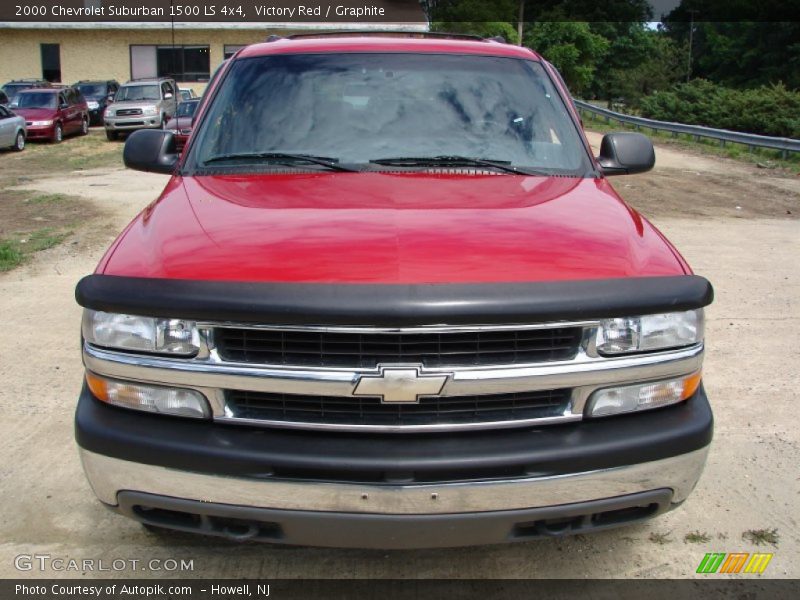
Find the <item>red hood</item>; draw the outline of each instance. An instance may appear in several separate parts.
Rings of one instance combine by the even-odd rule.
[[[57,113],[57,109],[47,108],[15,108],[11,110],[18,115],[21,116],[27,120],[50,120],[54,119]]]
[[[139,216],[97,270],[114,275],[210,280],[353,283],[421,283],[516,282],[683,274],[689,269],[656,229],[620,200],[605,180],[551,177],[391,174],[316,173],[312,174],[173,177],[162,196]]]

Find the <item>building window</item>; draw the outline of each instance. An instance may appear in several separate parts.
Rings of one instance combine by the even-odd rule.
[[[210,54],[208,45],[185,45],[181,46],[161,45],[157,46],[133,45],[130,47],[131,59],[131,75],[133,79],[149,78],[157,76],[173,78],[177,81],[189,82],[198,81],[208,81],[210,74]]]
[[[247,46],[243,45],[224,45],[224,59],[226,60],[230,58],[237,52],[241,49]]]
[[[60,44],[41,44],[40,46],[42,69],[43,78],[50,82],[61,82],[60,48]]]

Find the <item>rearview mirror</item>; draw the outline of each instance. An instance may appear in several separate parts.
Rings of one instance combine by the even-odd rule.
[[[124,165],[129,168],[142,171],[171,174],[176,166],[179,156],[177,152],[173,131],[159,130],[144,129],[133,132],[126,141],[123,153]]]
[[[640,173],[651,170],[655,164],[655,152],[651,140],[642,134],[630,132],[608,133],[602,138],[598,162],[606,176]]]

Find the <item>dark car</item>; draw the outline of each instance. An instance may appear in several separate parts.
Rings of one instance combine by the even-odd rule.
[[[40,88],[28,89],[20,92],[12,106],[15,113],[25,118],[27,129],[27,139],[32,140],[47,140],[57,143],[61,141],[65,135],[76,133],[82,135],[88,133],[89,122],[88,107],[86,101],[78,89],[73,87],[63,88]]]
[[[192,127],[194,115],[200,103],[200,98],[196,98],[191,100],[181,102],[178,106],[175,116],[167,123],[166,129],[175,131],[175,137],[176,147],[179,151],[184,147],[192,131]]]
[[[89,110],[90,124],[95,125],[101,125],[103,122],[103,116],[106,108],[112,101],[119,88],[119,83],[115,80],[82,80],[73,85],[79,90],[86,100]]]
[[[36,79],[32,78],[28,79],[13,80],[3,85],[1,89],[8,98],[6,104],[13,104],[18,94],[25,89],[38,88],[48,88],[53,86],[48,81],[41,79]]]

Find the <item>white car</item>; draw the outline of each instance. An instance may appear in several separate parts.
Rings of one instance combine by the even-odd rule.
[[[25,146],[25,142],[27,134],[26,123],[24,118],[15,114],[5,107],[0,105],[0,148],[11,148],[17,151],[23,150]]]

